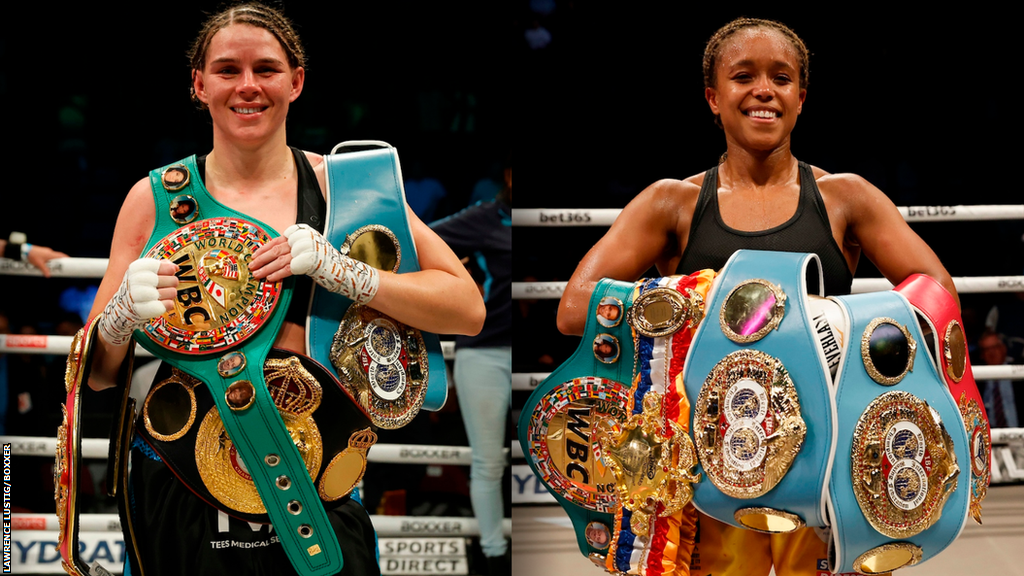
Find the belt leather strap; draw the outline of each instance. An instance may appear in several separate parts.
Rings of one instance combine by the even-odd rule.
[[[146,349],[208,385],[226,430],[249,472],[280,540],[294,568],[304,576],[324,576],[336,574],[344,567],[341,547],[302,459],[268,391],[263,374],[263,365],[283,321],[291,297],[290,278],[274,312],[264,326],[240,346],[205,355],[188,355],[167,350],[153,342],[143,331],[136,331],[136,340]],[[256,223],[271,237],[277,235],[272,228],[217,202],[204,187],[199,177],[194,156],[181,162],[191,175],[187,185],[169,194],[190,194],[197,202],[198,220],[218,216],[230,216]],[[225,396],[228,386],[239,380],[249,380],[255,393],[253,403],[247,410],[235,411],[229,408]],[[247,360],[243,371],[229,378],[222,377],[217,370],[218,360],[230,350],[243,350]],[[156,224],[146,251],[178,227],[158,200]],[[163,192],[161,169],[150,173],[151,185],[158,199]],[[288,511],[288,503],[294,500],[302,504],[297,514]]]

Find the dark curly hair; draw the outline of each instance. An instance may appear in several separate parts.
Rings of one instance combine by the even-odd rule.
[[[278,10],[257,2],[247,2],[232,5],[208,17],[188,53],[193,81],[190,85],[191,98],[200,108],[205,109],[206,105],[199,100],[194,90],[194,80],[197,72],[203,70],[208,50],[213,37],[221,30],[233,24],[246,24],[267,30],[279,41],[286,55],[290,68],[305,67],[305,51],[291,21]]]
[[[726,41],[738,31],[748,28],[763,28],[779,32],[789,41],[797,53],[799,64],[799,89],[806,89],[809,81],[809,52],[803,40],[790,28],[779,22],[765,19],[747,18],[737,18],[718,29],[707,42],[704,53],[703,62],[704,83],[706,88],[713,88],[715,84],[715,71],[718,58]]]

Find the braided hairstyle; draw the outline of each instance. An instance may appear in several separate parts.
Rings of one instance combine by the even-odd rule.
[[[257,2],[247,2],[234,4],[207,18],[200,32],[188,52],[193,80],[190,84],[190,93],[192,101],[202,109],[206,109],[206,104],[200,101],[195,91],[194,84],[196,73],[204,69],[208,49],[213,37],[221,30],[233,24],[246,24],[267,30],[278,40],[282,47],[291,68],[305,67],[305,51],[291,21],[278,10]]]
[[[717,61],[727,40],[739,31],[749,28],[762,28],[775,31],[779,33],[788,40],[796,52],[799,63],[799,89],[806,89],[809,81],[809,52],[803,40],[791,29],[780,22],[764,19],[740,17],[726,24],[717,30],[707,42],[703,58],[703,71],[705,88],[714,88],[716,80],[716,69]],[[723,128],[720,117],[716,115],[714,121],[719,128]],[[724,153],[720,159],[720,163],[725,161],[726,156]]]
[[[763,28],[778,32],[788,40],[796,52],[799,62],[799,89],[806,89],[809,81],[809,51],[801,38],[791,29],[780,22],[763,19],[740,17],[726,24],[716,31],[707,42],[703,58],[703,69],[705,88],[714,88],[716,79],[715,75],[717,60],[721,53],[725,43],[730,37],[741,30],[748,28]]]

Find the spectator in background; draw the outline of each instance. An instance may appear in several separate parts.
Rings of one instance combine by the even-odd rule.
[[[50,277],[50,272],[46,263],[53,259],[69,257],[68,255],[44,246],[35,245],[24,242],[15,242],[10,240],[0,239],[0,255],[11,260],[20,260],[31,264],[41,271],[44,277]]]
[[[487,202],[493,200],[503,189],[500,163],[497,162],[488,167],[487,174],[479,179],[474,185],[467,205],[471,206],[479,202]]]
[[[531,23],[531,27],[524,32],[524,37],[528,47],[532,50],[542,50],[548,47],[552,40],[552,35],[546,28],[542,26],[539,20],[535,19]]]
[[[992,428],[1014,428],[1019,427],[1017,404],[1012,380],[979,380],[978,384]],[[978,346],[981,364],[992,366],[1000,366],[1008,363],[1007,348],[1001,336],[994,331],[986,330],[978,340]]]
[[[511,567],[507,542],[502,531],[503,507],[501,483],[506,465],[503,449],[505,445],[505,423],[510,411],[511,391],[511,271],[512,265],[511,196],[511,166],[505,169],[505,188],[493,201],[478,203],[449,217],[433,223],[431,227],[467,265],[482,290],[487,312],[484,328],[477,336],[456,336],[455,384],[472,452],[470,495],[481,533],[481,546],[487,559],[489,576],[510,575]]]

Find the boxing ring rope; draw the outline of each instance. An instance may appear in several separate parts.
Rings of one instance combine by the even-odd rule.
[[[471,448],[464,446],[453,446],[402,444],[377,444],[370,449],[366,456],[367,462],[436,465],[451,465],[470,466],[472,459]],[[3,436],[3,443],[11,445],[11,454],[15,456],[42,456],[53,457],[56,449],[57,438],[12,436]],[[108,455],[109,441],[105,438],[83,438],[81,446],[83,458],[105,459]],[[510,450],[505,449],[506,456]]]
[[[1024,205],[957,205],[953,206],[906,206],[896,207],[907,222],[926,222],[988,220],[1007,220],[1024,219]],[[618,209],[597,209],[575,208],[556,209],[541,208],[537,209],[513,209],[512,226],[549,226],[558,227],[581,226],[610,226],[622,210]]]
[[[952,205],[948,206],[904,206],[896,207],[907,222],[926,222],[1012,220],[1024,219],[1024,205]],[[622,210],[618,209],[597,209],[575,208],[557,209],[540,208],[536,209],[513,209],[512,214],[512,226],[569,227],[573,226],[606,227],[611,225]],[[105,272],[108,260],[104,258],[58,258],[47,263],[53,277],[101,278]],[[24,262],[0,258],[0,275],[40,276],[41,272]],[[871,290],[884,290],[889,288],[882,287]],[[1018,288],[1024,289],[1019,283]]]
[[[479,529],[477,519],[468,517],[398,516],[370,515],[371,520],[379,536],[384,537],[408,536],[410,532],[464,536],[479,536]],[[56,514],[38,514],[16,513],[11,515],[12,523],[12,530],[55,531],[59,530],[59,522]],[[118,514],[81,514],[78,521],[79,530],[89,532],[120,532],[121,528]],[[511,519],[503,519],[503,530],[506,536],[511,534]]]
[[[49,335],[38,335],[0,334],[0,354],[8,353],[31,354],[68,355],[73,338],[69,336]],[[445,360],[454,360],[454,341],[441,341],[441,347]],[[136,345],[136,357],[153,357],[152,353]]]
[[[46,263],[53,277],[78,278],[102,278],[106,270],[108,262],[108,258],[57,258]],[[16,260],[0,258],[0,275],[25,276],[42,276],[41,272],[29,263]]]

